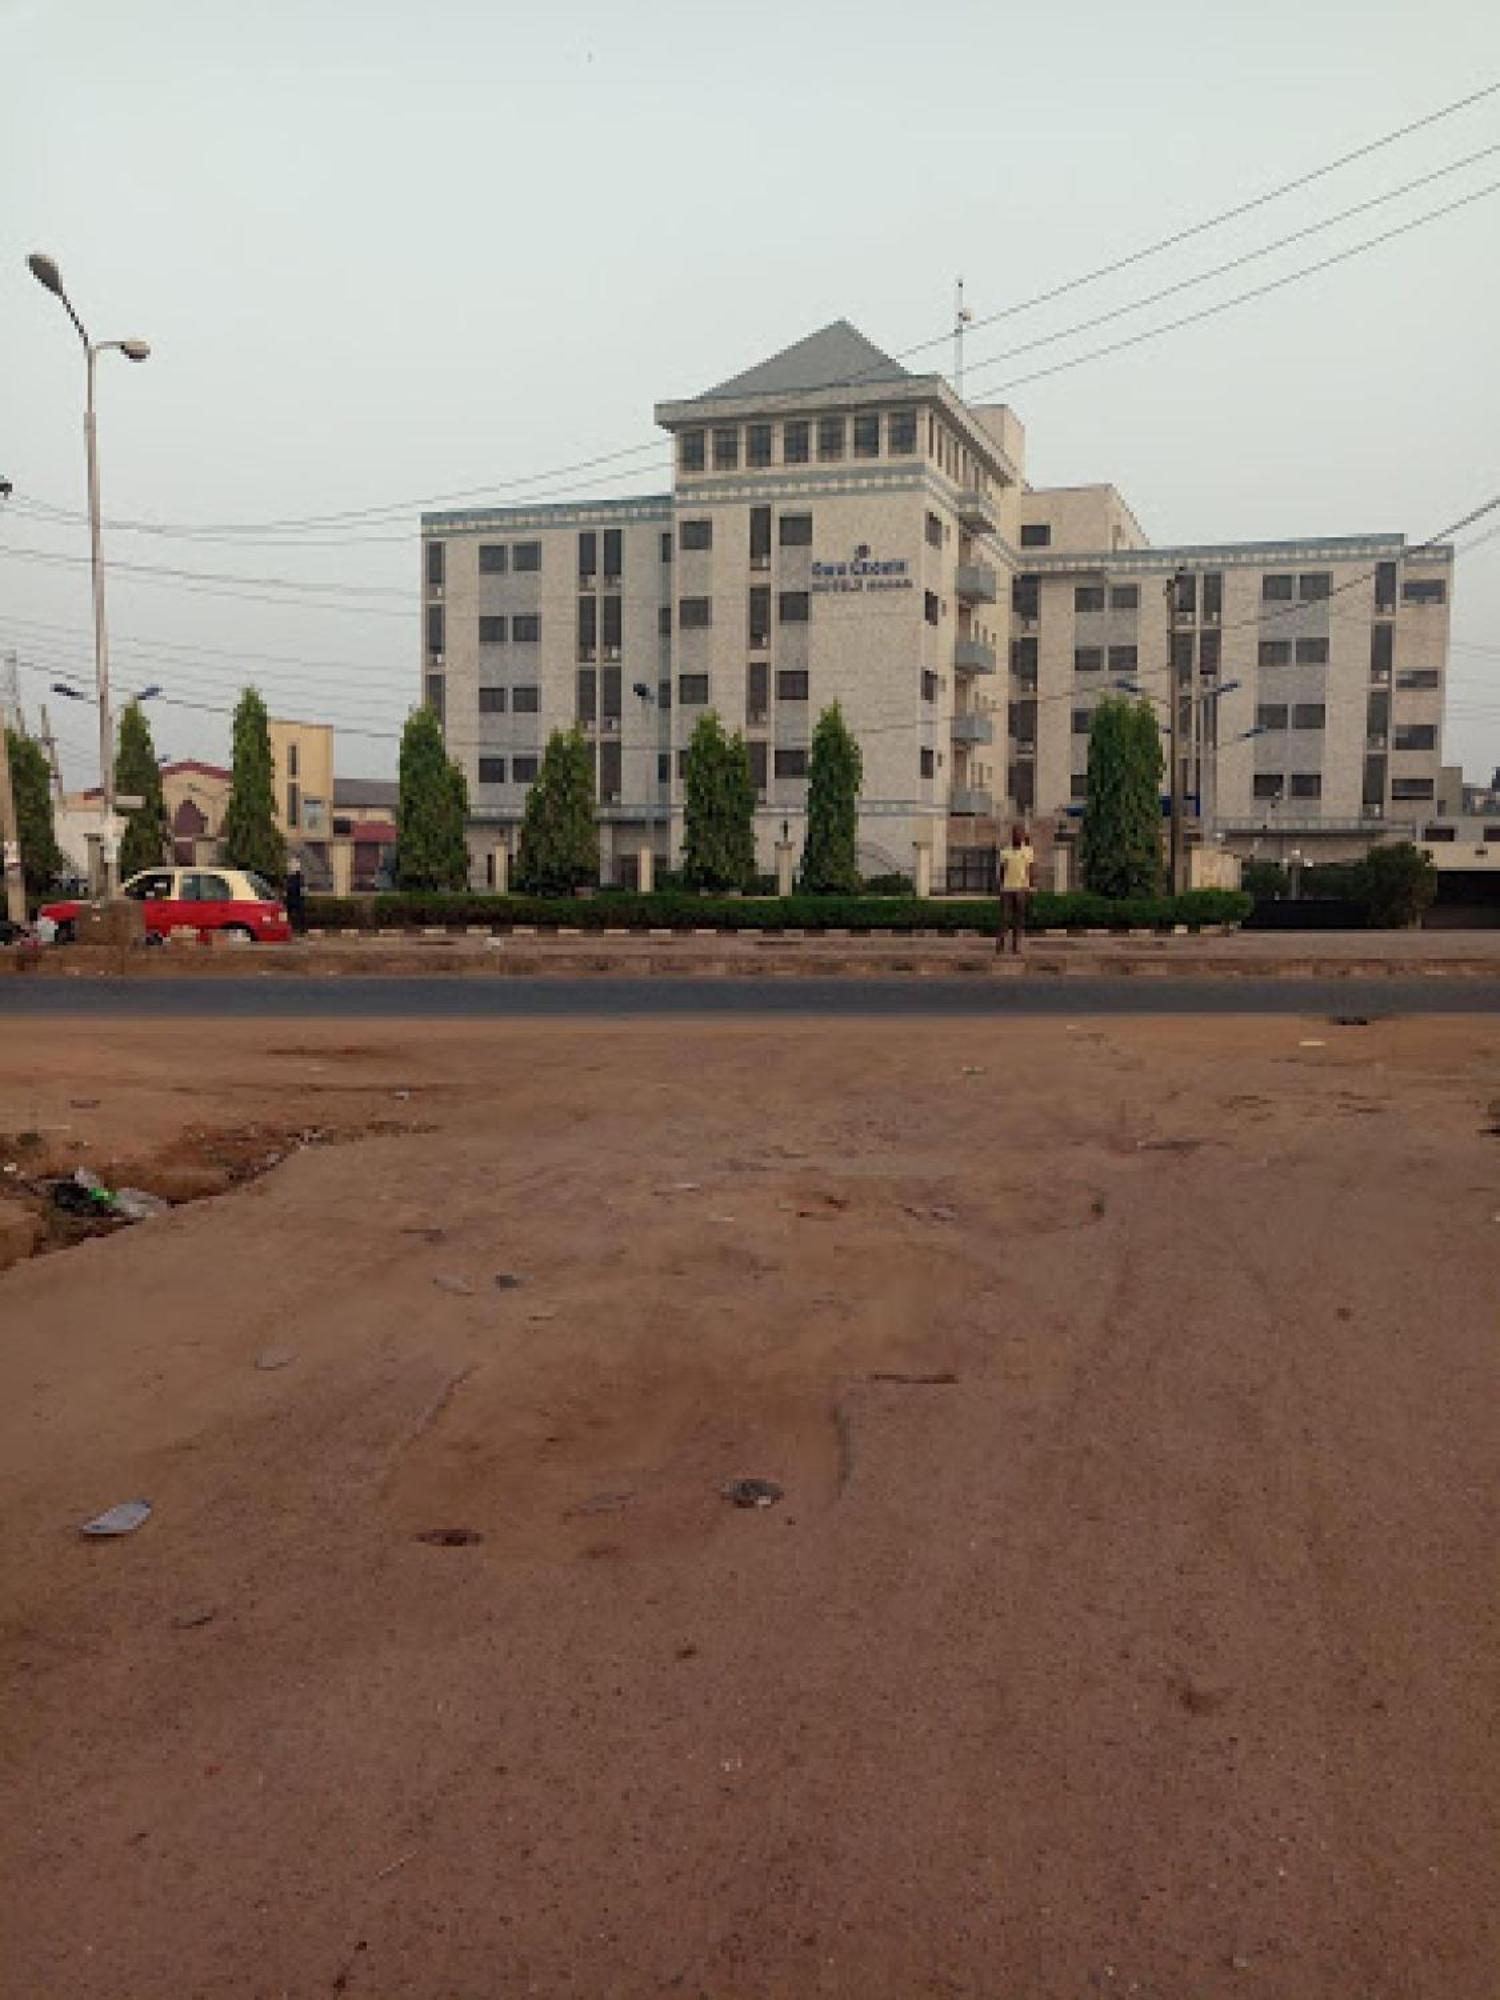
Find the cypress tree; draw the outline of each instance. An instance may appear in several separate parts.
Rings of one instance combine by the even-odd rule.
[[[755,795],[748,750],[740,732],[727,737],[717,715],[710,711],[697,722],[687,750],[684,815],[683,877],[688,887],[706,890],[746,890],[753,886],[755,871],[754,813]]]
[[[1148,701],[1106,696],[1093,710],[1088,742],[1087,795],[1081,832],[1080,851],[1084,885],[1092,891],[1115,899],[1159,893],[1163,875],[1161,789],[1164,768],[1159,727],[1153,707]]]
[[[400,747],[396,879],[399,889],[411,891],[463,890],[468,882],[468,858],[465,830],[468,808],[467,784],[461,769],[447,757],[440,723],[432,708],[424,705],[407,718]]]
[[[39,898],[47,892],[62,869],[65,858],[56,844],[50,767],[40,746],[22,733],[7,729],[6,736],[24,883],[29,897]]]
[[[837,702],[821,713],[813,734],[809,767],[807,836],[802,863],[800,887],[810,893],[855,894],[861,885],[856,862],[857,802],[862,779],[862,757],[859,745],[846,726]]]
[[[274,774],[266,706],[255,688],[246,688],[236,707],[233,723],[232,785],[223,824],[222,845],[226,862],[232,866],[257,872],[278,885],[286,873],[286,844],[275,815]]]
[[[119,856],[120,879],[125,880],[144,869],[161,865],[166,851],[168,823],[159,768],[149,722],[139,701],[130,700],[120,717],[114,777],[116,794],[139,797],[145,802],[127,815]]]
[[[598,884],[600,863],[592,751],[580,728],[553,732],[547,742],[538,776],[527,794],[519,840],[515,876],[517,889],[535,895],[563,895]]]

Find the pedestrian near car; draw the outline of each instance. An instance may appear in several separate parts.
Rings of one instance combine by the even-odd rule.
[[[302,935],[306,929],[306,919],[303,872],[300,857],[294,854],[289,858],[285,886],[285,901],[288,919],[295,934]]]
[[[1012,826],[1009,843],[999,851],[1000,891],[1000,921],[996,944],[997,953],[1004,952],[1007,936],[1014,954],[1020,955],[1032,885],[1034,854],[1023,826],[1017,823]]]

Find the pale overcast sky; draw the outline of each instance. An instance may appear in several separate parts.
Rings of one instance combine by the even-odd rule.
[[[976,314],[993,313],[1301,173],[1500,77],[1500,10],[1493,1],[1267,0],[1254,7],[960,4],[602,0],[546,8],[456,0],[435,8],[321,0],[0,0],[0,469],[16,486],[0,544],[71,560],[0,559],[0,649],[18,648],[29,705],[57,673],[91,674],[86,529],[28,511],[84,507],[80,351],[60,307],[27,274],[28,250],[53,254],[94,337],[145,336],[152,360],[100,364],[105,515],[199,528],[386,507],[381,518],[258,542],[113,532],[108,541],[118,689],[158,682],[182,703],[153,709],[159,749],[224,759],[233,693],[253,673],[275,711],[336,721],[342,774],[387,773],[418,676],[415,519],[424,498],[502,485],[653,439],[652,401],[700,390],[841,315],[889,351],[944,333],[959,271]],[[1259,302],[1037,382],[1014,378],[1294,269],[1500,180],[1500,152],[1263,261],[1100,329],[982,368],[983,362],[1500,143],[1499,95],[1306,189],[1106,282],[971,336],[969,389],[1016,406],[1036,484],[1114,480],[1157,542],[1399,530],[1419,541],[1500,490],[1500,194]],[[1500,763],[1500,534],[1459,562],[1446,755],[1477,775]],[[535,498],[663,490],[667,453],[654,446],[635,461],[541,482]],[[127,572],[126,563],[334,587],[319,598],[276,604]],[[70,785],[97,776],[88,709],[52,698]],[[946,343],[908,365],[947,369]]]

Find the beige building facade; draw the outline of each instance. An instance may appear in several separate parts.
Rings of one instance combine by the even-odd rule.
[[[643,846],[663,865],[679,851],[684,750],[698,719],[711,710],[747,740],[756,789],[759,865],[770,873],[779,842],[802,846],[810,739],[818,714],[837,701],[864,754],[858,857],[866,874],[931,872],[936,886],[984,887],[996,839],[1013,815],[1064,833],[1085,798],[1088,715],[1104,693],[1134,686],[1166,709],[1174,679],[1180,705],[1183,787],[1195,836],[1247,854],[1295,833],[1319,853],[1435,814],[1452,551],[1409,548],[1397,534],[1156,548],[1112,485],[1036,490],[1025,483],[1025,431],[1008,407],[966,405],[940,375],[912,375],[840,321],[708,393],[656,407],[676,460],[672,492],[642,498],[423,515],[423,688],[470,783],[474,880],[502,881],[547,736],[580,723],[594,751],[605,880],[631,881]]]

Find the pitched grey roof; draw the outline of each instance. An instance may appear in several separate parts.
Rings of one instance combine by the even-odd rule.
[[[334,778],[334,806],[393,809],[398,805],[399,791],[398,781],[393,780],[348,778]]]
[[[766,394],[810,391],[851,382],[903,380],[910,372],[879,350],[848,321],[840,319],[807,336],[758,365],[704,393],[700,400],[736,398]]]

